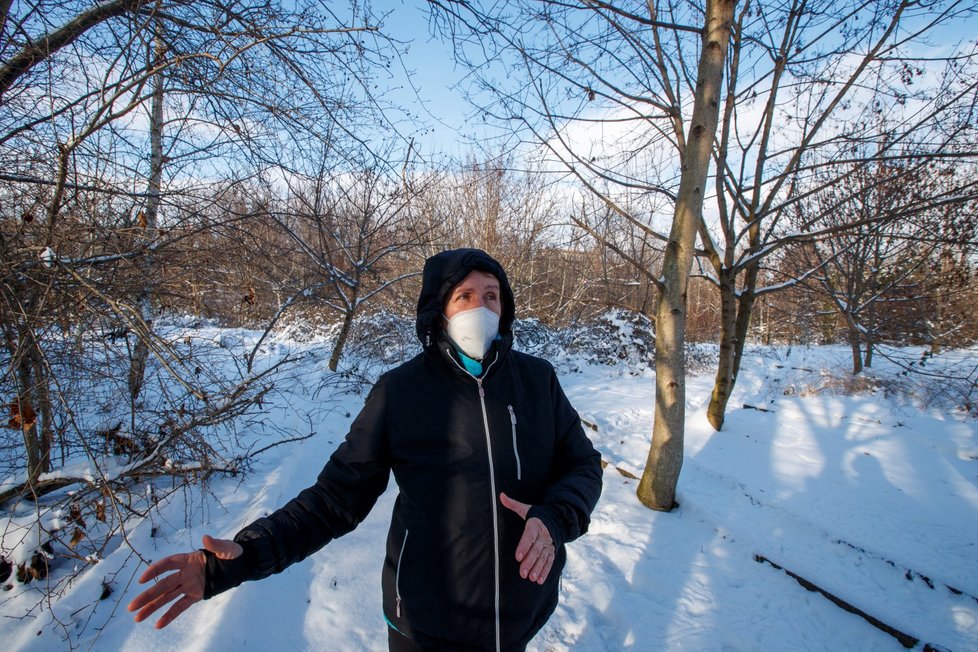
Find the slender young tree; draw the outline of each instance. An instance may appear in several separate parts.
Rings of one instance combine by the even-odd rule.
[[[974,147],[959,147],[970,141],[970,127],[957,115],[974,94],[975,82],[962,79],[957,65],[975,66],[975,52],[964,44],[943,60],[946,70],[936,68],[942,63],[918,59],[911,52],[925,39],[954,22],[974,16],[974,8],[965,3],[949,2],[920,7],[910,1],[879,8],[862,2],[851,4],[796,2],[782,10],[759,2],[760,21],[748,10],[740,13],[735,31],[727,94],[716,153],[720,172],[716,178],[718,229],[702,224],[701,242],[719,292],[721,307],[720,360],[707,416],[714,427],[720,429],[738,375],[756,298],[788,286],[761,284],[766,258],[784,246],[846,228],[841,222],[819,230],[815,214],[807,223],[789,225],[793,204],[818,188],[842,184],[853,169],[847,162],[871,168],[879,161],[908,159],[948,160],[976,156]],[[872,156],[859,155],[869,143],[876,143]],[[890,125],[885,131],[876,127],[884,116]]]
[[[329,170],[324,163],[315,177],[292,182],[287,211],[273,215],[275,221],[309,263],[309,281],[301,291],[303,295],[314,296],[341,317],[341,325],[329,359],[329,369],[336,371],[354,321],[374,297],[419,274],[416,270],[387,275],[393,259],[408,257],[418,243],[407,234],[405,214],[410,202],[409,194],[418,191],[383,173],[386,166],[378,165],[343,173]]]
[[[950,303],[949,291],[958,283],[955,251],[966,259],[974,252],[976,243],[960,234],[974,231],[976,199],[964,200],[978,189],[978,182],[971,180],[960,181],[952,170],[927,159],[908,158],[898,162],[880,161],[871,167],[852,162],[852,172],[846,178],[821,188],[796,207],[795,223],[812,224],[811,216],[821,216],[815,227],[833,234],[791,249],[795,277],[807,271],[804,287],[819,305],[827,305],[842,323],[842,330],[852,352],[852,374],[858,374],[872,365],[874,349],[881,342],[933,340],[933,332],[949,329],[940,305]]]
[[[487,76],[481,77],[494,102],[483,111],[528,132],[587,190],[597,194],[631,223],[664,243],[661,274],[653,275],[660,293],[656,302],[656,410],[649,456],[638,491],[641,502],[654,509],[672,511],[683,455],[685,408],[685,368],[684,345],[686,294],[697,232],[700,225],[722,95],[724,69],[736,1],[709,1],[697,27],[676,18],[684,12],[669,3],[662,12],[657,2],[643,5],[641,14],[607,2],[582,3],[526,2],[517,10],[491,8],[445,9],[455,20],[449,26],[462,45],[461,59],[477,71],[488,64],[526,69],[519,91],[505,88]],[[572,131],[573,122],[601,122],[585,106],[600,96],[617,105],[625,114],[612,120],[648,126],[640,145],[624,154],[603,152],[596,141]],[[666,236],[628,212],[615,194],[602,189],[617,183],[626,190],[667,198],[673,207],[670,232]],[[691,70],[684,67],[691,61],[670,57],[671,43],[685,38],[696,42],[700,52]],[[636,161],[670,176],[669,183],[636,180]],[[464,46],[473,41],[482,44],[488,40],[494,47],[487,62],[469,58]],[[613,80],[649,80],[649,95],[634,94]],[[659,144],[670,146],[678,154],[675,165],[653,150]],[[622,42],[634,51],[642,73],[617,49]],[[692,108],[684,104],[677,88],[692,87]],[[627,169],[616,168],[611,158],[623,163]]]
[[[139,245],[146,248],[154,241],[158,230],[163,170],[164,82],[161,63],[164,56],[163,33],[157,33],[152,42],[154,65],[158,70],[151,81],[151,95],[149,117],[150,164],[145,207],[137,224],[141,231],[138,237]],[[138,325],[144,330],[137,336],[131,358],[128,380],[129,395],[134,409],[143,384],[149,352],[148,337],[152,330],[154,306],[152,285],[153,267],[152,253],[148,252],[140,258],[140,268],[143,284],[138,290],[135,307],[138,312]]]
[[[714,139],[718,123],[724,70],[736,0],[712,0],[707,2],[693,108],[688,130],[683,129],[679,133],[689,133],[681,159],[681,176],[672,226],[663,261],[662,284],[656,306],[656,406],[650,452],[638,489],[640,502],[653,509],[670,512],[675,506],[675,494],[682,462],[685,420],[685,328],[688,286],[697,228],[702,221],[702,213]]]

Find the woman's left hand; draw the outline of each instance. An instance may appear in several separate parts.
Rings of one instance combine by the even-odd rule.
[[[535,517],[527,520],[527,514],[532,506],[509,498],[505,493],[500,493],[500,500],[503,506],[517,514],[526,521],[523,534],[518,544],[515,555],[516,559],[520,564],[520,576],[542,585],[546,581],[554,562],[556,554],[552,536],[542,521]]]

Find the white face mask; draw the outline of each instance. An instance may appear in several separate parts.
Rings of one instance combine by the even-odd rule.
[[[498,333],[499,323],[499,315],[484,307],[479,307],[457,313],[447,321],[446,332],[452,340],[465,354],[474,359],[481,360],[485,355]]]

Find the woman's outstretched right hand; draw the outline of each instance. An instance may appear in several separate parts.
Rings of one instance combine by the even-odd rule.
[[[201,549],[193,552],[167,556],[151,564],[139,579],[139,584],[144,584],[164,573],[174,571],[133,599],[128,606],[128,611],[136,612],[135,621],[140,623],[150,617],[155,611],[176,600],[155,624],[156,630],[165,627],[192,605],[203,599],[205,586],[206,555]],[[204,548],[221,559],[229,560],[239,557],[243,551],[240,545],[233,541],[214,538],[204,534],[202,541]]]

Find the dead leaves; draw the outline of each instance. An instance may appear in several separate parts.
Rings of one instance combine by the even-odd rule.
[[[78,502],[74,502],[70,504],[68,522],[74,524],[72,535],[68,543],[69,548],[75,548],[87,535],[87,524],[83,514],[82,505]],[[94,516],[96,520],[103,523],[107,523],[106,512],[106,505],[104,500],[98,500],[94,505]]]
[[[11,429],[27,431],[34,427],[36,420],[36,414],[32,406],[28,401],[16,398],[8,404],[8,409],[10,416],[6,427]]]
[[[47,577],[50,569],[50,561],[53,557],[53,550],[50,543],[48,542],[43,544],[39,549],[35,551],[29,563],[19,564],[16,568],[16,577],[19,582],[23,584],[27,584],[34,580],[40,580]]]
[[[73,502],[70,507],[69,512],[69,521],[74,523],[80,527],[84,528],[86,525],[85,521],[81,513],[81,505],[77,502]]]
[[[84,530],[80,527],[76,527],[73,532],[73,534],[69,542],[69,547],[74,548],[84,539],[86,535]]]

